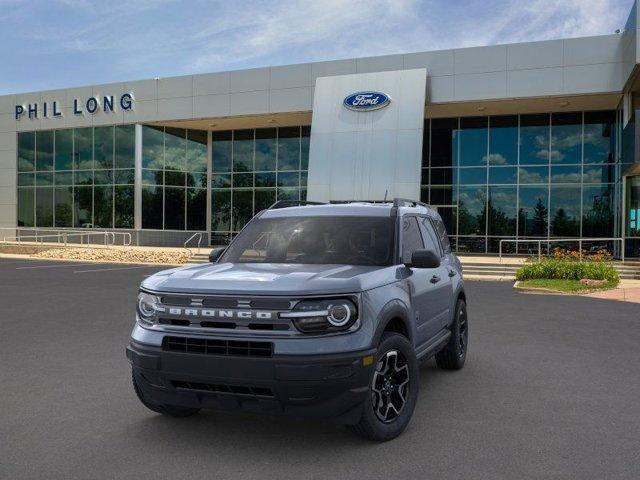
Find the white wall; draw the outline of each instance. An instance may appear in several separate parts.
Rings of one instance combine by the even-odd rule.
[[[426,73],[425,69],[395,71],[326,77],[316,79],[311,134],[307,199],[315,201],[370,199],[383,199],[386,191],[389,198],[400,197],[420,199],[420,177],[422,154]],[[381,91],[392,99],[387,107],[373,111],[353,111],[343,107],[344,98],[355,91]]]

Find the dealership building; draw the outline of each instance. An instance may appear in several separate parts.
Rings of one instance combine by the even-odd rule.
[[[443,217],[457,252],[489,253],[526,251],[539,240],[565,246],[582,238],[585,248],[605,247],[629,257],[640,257],[640,154],[636,138],[640,60],[637,10],[635,5],[625,27],[612,35],[370,57],[145,80],[0,96],[0,239],[17,233],[72,230],[130,232],[134,243],[142,245],[180,245],[196,232],[202,232],[203,244],[226,244],[256,213],[281,199],[323,201],[404,197],[434,204]]]

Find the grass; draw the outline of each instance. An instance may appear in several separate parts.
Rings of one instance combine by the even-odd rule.
[[[581,284],[579,280],[557,279],[532,279],[518,281],[517,288],[533,288],[549,290],[565,293],[582,293],[599,290],[605,290],[617,287],[618,281],[607,280],[605,283],[599,286],[588,286]]]

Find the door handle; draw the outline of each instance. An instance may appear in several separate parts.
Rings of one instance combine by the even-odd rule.
[[[451,277],[453,277],[457,275],[457,272],[454,270],[449,270],[448,272],[448,276]]]
[[[431,283],[433,284],[437,283],[442,279],[439,276],[435,275],[433,275],[430,280]]]

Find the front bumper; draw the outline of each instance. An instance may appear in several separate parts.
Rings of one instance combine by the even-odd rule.
[[[373,365],[363,366],[363,357],[375,354],[375,349],[344,354],[316,355],[277,355],[267,358],[259,358],[211,355],[166,351],[157,346],[145,345],[132,341],[127,348],[126,354],[132,366],[136,381],[144,396],[154,403],[189,407],[247,411],[298,417],[331,419],[341,423],[356,423],[360,417],[362,403],[367,398]]]

